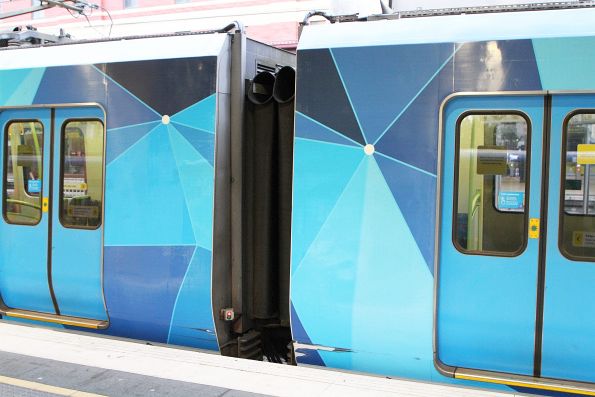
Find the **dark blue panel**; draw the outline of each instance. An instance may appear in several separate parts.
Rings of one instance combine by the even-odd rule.
[[[139,100],[106,77],[95,67],[88,65],[80,66],[64,66],[47,68],[34,99],[34,104],[49,104],[72,103],[97,102],[106,107],[107,115],[107,128],[112,128],[143,123],[160,119],[159,115]]]
[[[216,72],[217,58],[212,56],[197,58],[182,58],[112,63],[105,65],[97,65],[109,76],[159,113],[163,115],[172,115],[215,93],[217,76]]]
[[[172,123],[175,128],[201,155],[205,159],[213,166],[214,164],[214,160],[215,134],[198,129],[190,128],[174,122]]]
[[[325,142],[342,144],[343,145],[356,146],[355,143],[339,133],[335,132],[300,113],[296,113],[295,124],[295,136],[301,138]]]
[[[434,241],[436,178],[376,154],[376,160],[392,193],[425,260],[429,270],[433,275],[434,265]]]
[[[291,322],[292,338],[298,342],[310,344],[312,343],[310,338],[307,334],[294,308],[293,304],[290,305],[291,315]],[[321,366],[325,366],[324,362],[316,350],[305,349],[301,349],[297,352],[300,353],[297,358],[299,363],[306,364]]]
[[[332,50],[334,56],[366,138],[368,142],[375,143],[378,138],[424,87],[442,68],[447,60],[453,55],[454,45],[447,43],[440,44],[426,44],[391,46],[374,46],[359,48],[341,48]]]
[[[331,55],[328,49],[319,49],[315,50],[300,51],[298,58],[298,72],[296,110],[314,119],[340,133],[363,145],[365,143],[352,108]]]
[[[444,98],[452,92],[453,86],[452,79],[453,63],[449,62],[416,99],[379,141],[376,145],[376,150],[391,157],[415,166],[436,175],[438,131],[438,110]]]
[[[104,292],[111,326],[105,331],[107,334],[166,343],[174,305],[179,289],[195,248],[194,246],[155,246],[151,247],[129,246],[106,246],[104,252]]]
[[[158,121],[149,123],[121,128],[113,130],[108,130],[106,144],[107,142],[106,151],[106,164],[108,164],[135,143],[147,134],[158,125]]]
[[[462,46],[455,56],[455,91],[502,91],[541,90],[541,83],[531,40],[511,40],[509,41],[502,41],[467,43]]]

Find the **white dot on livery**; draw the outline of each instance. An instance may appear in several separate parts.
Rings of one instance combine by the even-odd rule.
[[[368,145],[365,145],[364,150],[365,154],[370,156],[370,155],[374,154],[375,150],[374,145],[370,144],[366,144]]]
[[[162,122],[165,126],[166,125],[170,123],[170,117],[167,115],[163,115],[162,118]]]

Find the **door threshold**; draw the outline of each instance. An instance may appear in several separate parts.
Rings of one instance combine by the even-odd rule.
[[[92,329],[99,330],[106,329],[110,323],[105,320],[98,320],[78,317],[61,315],[40,312],[20,309],[16,309],[8,307],[4,304],[0,302],[0,314],[4,316],[29,320],[52,323],[70,326]]]
[[[559,392],[584,395],[595,396],[595,383],[580,382],[572,381],[560,380],[549,378],[540,378],[527,376],[501,373],[463,368],[456,368],[454,372],[454,378],[459,379],[483,382],[499,384],[518,387]]]

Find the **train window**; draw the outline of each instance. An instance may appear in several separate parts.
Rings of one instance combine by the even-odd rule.
[[[465,113],[457,122],[457,151],[455,183],[457,187],[454,199],[456,212],[454,220],[453,238],[455,245],[462,253],[513,256],[521,253],[526,243],[526,216],[525,205],[528,188],[526,177],[528,173],[527,158],[529,138],[529,122],[525,116],[518,113]]]
[[[14,121],[8,124],[5,132],[4,153],[4,180],[3,203],[3,214],[6,221],[13,224],[34,225],[40,222],[42,214],[41,206],[42,202],[43,152],[43,126],[40,122],[32,120]]]
[[[71,120],[64,123],[62,130],[61,152],[60,217],[61,224],[66,227],[94,229],[99,227],[101,222],[103,191],[103,164],[104,142],[104,127],[102,122],[98,120]]]
[[[582,260],[595,260],[595,112],[573,112],[566,120],[564,130],[564,142],[562,172],[563,187],[561,200],[564,204],[561,212],[559,240],[561,252],[570,259]]]

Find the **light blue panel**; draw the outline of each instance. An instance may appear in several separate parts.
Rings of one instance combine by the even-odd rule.
[[[2,70],[0,73],[0,86],[3,88],[0,91],[0,105],[4,106],[12,104],[11,97],[18,95],[18,89],[21,84],[27,79],[33,70],[34,69],[17,69],[13,70]],[[34,95],[36,91],[37,87],[35,87]],[[28,103],[23,104],[30,104],[30,102],[26,102]],[[43,71],[45,69],[39,69]]]
[[[177,164],[170,144],[168,127],[162,124],[125,153],[108,165],[106,179],[105,245],[195,245],[194,233],[181,182]]]
[[[103,111],[96,107],[64,108],[55,110],[55,125],[53,179],[52,224],[52,281],[55,294],[61,314],[65,315],[103,320],[107,319],[103,297],[102,273],[103,223],[98,229],[78,229],[64,227],[59,218],[60,181],[62,162],[61,156],[62,128],[66,120],[75,118],[88,119],[103,119]]]
[[[357,259],[359,255],[368,161],[363,160],[342,193],[303,259],[298,263],[294,262],[291,290],[291,300],[305,330],[314,344],[342,348],[350,348],[352,343],[354,295],[357,281]],[[326,355],[325,364],[332,367],[351,368],[351,354]]]
[[[356,260],[356,278],[353,305],[352,346],[354,352],[352,369],[382,374],[397,373],[402,376],[428,380],[433,371],[432,331],[433,315],[433,278],[410,230],[374,158],[369,157],[364,160],[368,163],[364,197],[363,220],[359,242],[359,251]]]
[[[568,95],[566,96],[554,96],[552,102],[552,135],[550,143],[550,160],[547,250],[546,255],[546,288],[544,308],[542,363],[542,375],[548,377],[590,382],[595,382],[595,305],[595,264],[591,262],[572,261],[561,255],[558,245],[558,238],[560,207],[560,180],[563,121],[569,113],[576,109],[595,109],[595,95]],[[593,52],[586,47],[585,51]]]
[[[510,257],[483,256],[463,254],[456,250],[452,241],[454,157],[455,143],[455,124],[460,115],[467,110],[514,109],[526,112],[532,123],[532,133],[529,217],[538,219],[540,214],[541,149],[543,110],[543,98],[539,96],[520,96],[516,97],[497,96],[493,97],[463,97],[452,100],[445,109],[444,163],[442,179],[443,189],[438,290],[437,340],[438,358],[444,363],[452,366],[531,375],[533,371],[538,248],[538,239],[530,239],[526,249],[520,256]]]
[[[10,307],[45,312],[54,313],[54,308],[49,291],[47,267],[48,235],[48,213],[42,213],[41,221],[36,226],[8,224],[4,218],[0,219],[0,294],[6,305]],[[44,133],[43,143],[44,147],[43,166],[45,170],[49,169],[50,160],[49,155],[50,140],[51,134],[50,111],[46,109],[24,109],[22,110],[8,110],[0,112],[0,131],[2,131],[2,146],[5,141],[6,123],[12,119],[35,119],[43,123]],[[47,197],[49,186],[49,173],[45,172],[43,179],[43,196]],[[1,72],[2,79],[11,77],[16,79],[17,75],[11,73],[7,76]],[[0,150],[0,164],[4,164],[4,150]],[[2,190],[6,190],[4,178],[2,179]]]
[[[569,38],[559,38],[537,39],[532,40],[542,85],[544,90],[590,90],[595,89],[595,75],[593,72],[593,66],[595,63],[595,37],[573,37]]]
[[[173,309],[173,313],[167,342],[182,345],[213,350],[218,350],[218,346],[213,318],[211,295],[211,277],[212,255],[211,251],[197,247],[185,275]]]
[[[107,319],[103,300],[102,279],[102,254],[101,229],[93,231],[87,230],[83,231],[65,228],[55,222],[53,226],[53,240],[52,277],[54,290],[61,314],[65,315],[103,320]]]
[[[203,248],[208,250],[212,250],[213,217],[214,207],[214,170],[210,163],[196,151],[180,133],[172,126],[168,126],[169,132],[169,138],[177,165],[179,176],[191,222],[196,243]],[[214,146],[210,149],[214,152]]]
[[[297,138],[295,142],[294,161],[294,183],[292,229],[292,273],[293,273],[315,238],[362,159],[365,155],[361,147],[352,147],[322,142],[311,141]]]
[[[593,21],[595,17],[595,8],[576,8],[572,9],[531,13],[517,12],[486,13],[399,19],[390,21],[382,20],[360,24],[313,24],[305,27],[300,38],[299,50],[319,48],[361,47],[388,45],[434,43],[473,42],[501,40],[512,40],[538,38],[579,36],[593,32]]]
[[[216,93],[199,102],[171,116],[171,120],[177,123],[193,128],[199,129],[213,133],[215,133],[216,113]]]
[[[22,81],[14,92],[2,90],[5,92],[11,92],[12,94],[3,105],[9,105],[20,106],[32,104],[38,88],[45,71],[45,68],[37,68],[35,69],[31,69],[27,75]]]

